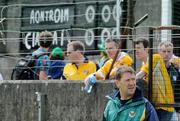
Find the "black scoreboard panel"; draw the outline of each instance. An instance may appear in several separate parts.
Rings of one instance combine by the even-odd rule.
[[[38,37],[40,32],[44,30],[52,31],[53,35],[53,40],[54,46],[58,46],[64,49],[65,51],[67,42],[71,40],[80,40],[84,42],[87,50],[93,50],[97,49],[97,44],[102,41],[104,41],[107,37],[112,35],[116,33],[116,1],[109,1],[105,2],[99,1],[96,2],[88,1],[85,2],[80,0],[75,0],[74,2],[67,4],[52,5],[32,6],[23,6],[22,11],[21,32],[21,38],[24,38],[20,46],[22,51],[27,51],[27,50],[31,51],[33,49],[38,47]],[[125,26],[127,17],[127,1],[122,1],[120,7],[120,22],[121,26]]]

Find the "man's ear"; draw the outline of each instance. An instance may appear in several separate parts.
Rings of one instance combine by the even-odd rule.
[[[117,88],[119,83],[119,82],[120,81],[116,80],[114,82],[116,86]]]
[[[149,50],[148,46],[146,49],[145,47],[146,52],[150,51]]]

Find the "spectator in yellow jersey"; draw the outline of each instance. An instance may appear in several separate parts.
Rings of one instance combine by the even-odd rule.
[[[155,108],[156,110],[160,121],[177,121],[177,117],[176,113],[172,104],[174,104],[174,96],[172,87],[171,80],[165,65],[163,58],[158,54],[153,54],[153,83],[152,88],[153,86],[152,95],[152,103],[155,104]],[[137,73],[136,77],[137,79],[141,79],[141,78],[145,77],[146,81],[148,82],[148,80],[147,78],[149,73],[148,71],[149,65],[147,61],[145,64],[143,64],[139,72]],[[137,42],[138,41],[139,41],[143,38],[138,38]],[[171,104],[168,106],[166,105]],[[135,47],[137,47],[136,44]],[[147,52],[148,54],[148,51]]]
[[[123,65],[132,66],[133,62],[132,58],[126,53],[124,52],[119,52],[118,57],[117,57],[112,69],[111,73],[109,74],[111,65],[116,54],[117,50],[119,46],[119,41],[115,39],[107,39],[105,43],[105,47],[106,51],[107,54],[110,59],[96,72],[87,77],[84,81],[84,82],[86,86],[88,85],[88,81],[92,79],[90,78],[93,78],[97,80],[104,80],[106,79],[108,74],[111,76],[108,77],[113,78],[115,75],[115,73],[118,68]]]
[[[67,80],[83,80],[89,75],[93,73],[98,69],[95,68],[97,68],[96,64],[92,61],[88,60],[84,55],[85,48],[84,44],[80,41],[73,41],[69,43],[68,42],[67,49],[67,55],[68,59],[71,63],[66,64],[63,71],[63,78],[65,78]]]
[[[158,47],[159,54],[161,55],[165,63],[165,65],[171,80],[174,92],[175,102],[179,103],[180,101],[179,99],[180,95],[179,87],[180,81],[180,74],[178,66],[179,65],[178,63],[178,59],[177,55],[176,58],[174,54],[173,56],[173,48],[174,48],[172,43],[169,41],[164,41],[160,43]],[[176,109],[178,112],[179,108],[179,107],[177,107]],[[172,59],[173,57],[173,61]]]

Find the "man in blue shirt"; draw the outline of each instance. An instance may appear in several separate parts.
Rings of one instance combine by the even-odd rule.
[[[41,80],[47,80],[48,78],[48,71],[50,64],[49,56],[48,55],[48,51],[52,43],[53,38],[52,37],[52,33],[47,31],[43,31],[45,32],[41,32],[40,35],[39,40],[40,46],[37,50],[32,53],[32,57],[33,56],[37,57],[35,65],[35,68],[34,79]]]

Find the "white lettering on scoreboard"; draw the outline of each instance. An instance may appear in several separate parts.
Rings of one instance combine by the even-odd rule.
[[[69,13],[69,9],[68,8],[62,9],[57,8],[53,10],[31,10],[30,17],[30,24],[38,24],[42,22],[49,22],[60,23],[69,22],[69,17],[70,17]]]
[[[39,32],[28,32],[25,37],[24,40],[25,47],[28,49],[32,49],[30,48],[37,46],[35,45],[39,45]],[[58,36],[57,31],[54,31],[52,32],[53,36],[53,45],[58,45],[60,42],[60,46],[64,46],[64,42],[66,41],[70,41],[71,39],[71,38],[67,33],[69,31],[63,30],[62,29],[60,36]],[[110,36],[116,37],[116,28],[111,29],[109,28],[104,28],[101,33],[100,38],[101,41],[106,41],[106,39],[112,37]],[[95,37],[94,33],[92,29],[89,29],[85,31],[84,39],[87,46],[91,46],[93,43],[95,39]],[[65,33],[66,32],[66,35]]]
[[[38,24],[41,22],[50,22],[59,23],[68,22],[69,20],[69,10],[68,8],[62,9],[60,9],[56,8],[58,9],[42,11],[38,10],[31,10],[30,19],[30,24]],[[111,17],[112,18],[116,21],[116,5],[113,6],[112,11],[111,8],[109,5],[104,5],[106,6],[103,6],[101,11],[101,15],[103,22],[107,23],[107,22],[111,21]],[[24,42],[26,48],[29,49],[30,49],[36,45],[39,45],[39,32],[28,32],[25,37]],[[69,36],[69,34],[67,30],[61,30],[61,34],[59,36],[61,37],[58,37],[57,31],[53,31],[53,44],[56,45],[59,43],[60,43],[60,46],[64,46],[64,42],[66,41],[70,41],[71,36]],[[100,36],[100,41],[106,41],[106,39],[111,37],[112,36],[116,38],[117,32],[117,31],[116,27],[112,27],[110,28],[106,28],[102,29],[102,30],[99,36]],[[84,39],[87,46],[91,46],[93,44],[95,37],[95,35],[93,29],[86,29],[84,33]],[[86,10],[85,13],[85,18],[88,24],[94,22],[95,16],[95,10],[94,6],[90,5],[89,5]],[[122,10],[120,7],[120,17],[122,14]],[[72,30],[75,31],[77,30]],[[66,35],[65,33],[66,31]],[[60,42],[58,42],[59,40]],[[30,44],[31,42],[31,46]]]

